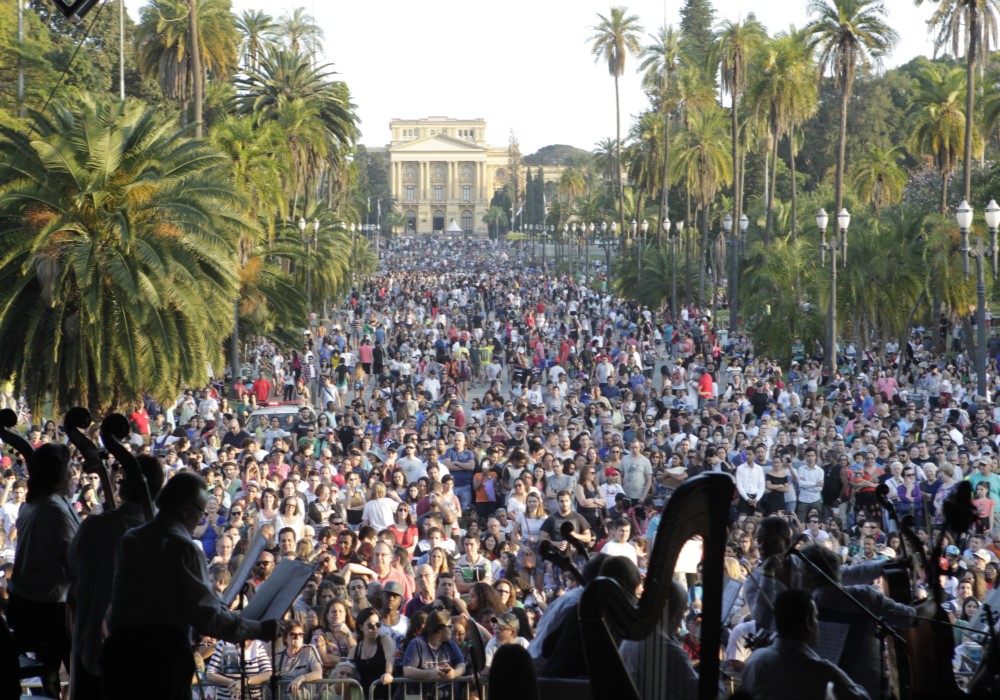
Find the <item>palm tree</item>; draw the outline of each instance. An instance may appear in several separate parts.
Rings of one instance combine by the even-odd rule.
[[[843,208],[843,187],[848,106],[858,68],[865,72],[874,65],[878,65],[898,42],[898,35],[886,22],[886,9],[880,0],[810,0],[808,12],[816,17],[805,27],[806,34],[811,35],[811,45],[817,48],[820,67],[832,74],[835,87],[841,92],[840,121],[835,189],[835,212]]]
[[[71,105],[58,104],[46,114],[38,114],[36,135],[30,138],[12,128],[0,127],[0,153],[6,178],[0,186],[0,236],[4,250],[0,263],[0,333],[19,341],[0,346],[0,374],[13,376],[35,406],[51,396],[59,407],[83,400],[93,409],[104,409],[148,394],[161,400],[173,400],[181,387],[206,383],[210,366],[223,368],[222,341],[230,332],[236,287],[234,240],[251,226],[240,212],[244,202],[229,181],[226,158],[199,140],[192,140],[171,120],[135,101],[99,103],[82,96]]]
[[[146,77],[156,79],[165,96],[180,101],[186,118],[187,102],[190,97],[194,103],[193,121],[196,126],[196,138],[201,136],[204,82],[207,74],[218,80],[227,78],[236,67],[238,36],[232,16],[230,0],[152,0],[141,9],[138,36],[139,70]]]
[[[757,118],[763,116],[770,129],[770,170],[766,195],[767,209],[764,233],[764,243],[769,242],[773,227],[773,214],[779,142],[788,134],[790,143],[790,159],[794,170],[795,148],[792,128],[805,122],[817,109],[817,94],[815,82],[812,78],[811,50],[798,32],[783,33],[768,41],[761,49],[758,68],[747,90],[746,100],[752,107]],[[796,228],[793,224],[793,237],[797,237]]]
[[[902,154],[900,146],[886,149],[871,147],[853,168],[851,178],[856,196],[864,203],[868,204],[876,212],[884,207],[897,204],[902,201],[904,191],[908,178],[906,171],[898,160]]]
[[[285,40],[289,49],[294,53],[302,53],[315,54],[324,38],[324,32],[314,18],[306,13],[304,8],[298,7],[291,14],[286,10],[278,22],[278,32]]]
[[[264,44],[272,40],[278,27],[271,16],[261,10],[251,10],[245,9],[236,20],[236,27],[242,37],[240,48],[243,65],[246,70],[253,70],[257,68],[258,57],[262,52]]]
[[[624,73],[626,58],[629,53],[635,58],[640,52],[639,34],[643,31],[637,15],[627,15],[628,9],[622,6],[612,7],[609,16],[598,14],[599,23],[593,27],[595,33],[589,40],[593,42],[592,53],[597,61],[605,60],[609,73],[614,78],[616,105],[616,175],[619,210],[619,224],[624,236],[625,232],[621,154],[619,80]]]
[[[937,0],[938,6],[928,24],[931,31],[936,30],[935,47],[939,48],[951,44],[953,55],[958,57],[964,44],[966,63],[965,133],[974,133],[974,102],[975,68],[977,64],[983,67],[988,61],[991,47],[996,47],[998,39],[998,15],[1000,11],[1000,0]],[[964,173],[963,194],[965,200],[971,199],[971,182],[972,140],[967,138],[964,145],[963,160]],[[918,6],[925,0],[915,0]]]
[[[659,108],[663,116],[663,147],[661,173],[662,196],[657,225],[658,237],[662,237],[662,222],[669,217],[669,155],[671,114],[677,103],[676,82],[681,60],[680,37],[672,26],[661,26],[655,36],[651,36],[652,42],[642,48],[642,59],[639,69],[643,74],[642,83],[645,91]]]
[[[947,68],[938,64],[924,63],[917,73],[917,88],[910,99],[911,118],[910,122],[911,148],[915,153],[932,155],[941,177],[940,214],[947,213],[947,196],[949,179],[958,162],[959,153],[966,139],[965,127],[968,123],[962,109],[963,93],[967,85],[960,67]]]
[[[756,19],[750,18],[740,22],[724,20],[715,34],[716,40],[713,52],[719,63],[722,90],[728,93],[731,99],[731,148],[734,174],[733,181],[733,222],[739,222],[742,209],[742,193],[740,189],[739,119],[738,114],[739,102],[746,88],[749,60],[766,38],[766,30]]]
[[[493,229],[494,240],[499,241],[500,237],[500,226],[508,226],[508,217],[506,211],[501,207],[492,206],[487,210],[482,218],[482,223],[486,224],[489,231],[492,225]]]
[[[673,148],[675,156],[671,162],[671,180],[683,182],[688,191],[695,197],[702,212],[702,236],[699,287],[699,306],[704,306],[705,278],[709,248],[708,231],[709,207],[720,187],[731,183],[733,175],[731,153],[727,148],[728,142],[725,116],[721,108],[714,104],[688,115],[688,127],[677,134]]]

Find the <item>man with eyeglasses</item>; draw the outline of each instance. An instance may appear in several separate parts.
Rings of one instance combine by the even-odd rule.
[[[239,643],[247,639],[273,640],[277,632],[277,620],[258,622],[248,620],[226,609],[215,596],[208,575],[205,558],[192,539],[193,532],[203,518],[208,499],[204,480],[196,474],[181,472],[168,481],[157,498],[158,512],[152,521],[125,534],[119,546],[108,623],[111,633],[105,645],[101,662],[105,685],[104,697],[113,700],[132,700],[140,687],[147,698],[178,700],[190,698],[190,679],[195,671],[189,631]],[[149,684],[148,668],[151,658],[156,660],[160,681]]]
[[[437,577],[428,563],[416,567],[415,574],[416,593],[407,603],[404,608],[403,613],[406,617],[411,619],[414,614],[430,606],[435,601]]]

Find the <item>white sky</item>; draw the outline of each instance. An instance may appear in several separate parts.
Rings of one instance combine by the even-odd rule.
[[[325,55],[349,86],[361,118],[362,144],[383,146],[389,139],[389,119],[437,116],[486,119],[488,143],[504,147],[513,128],[523,153],[528,154],[547,144],[563,143],[590,150],[599,139],[615,135],[614,85],[605,65],[593,62],[589,40],[599,13],[607,15],[613,2],[606,0],[508,0],[502,4],[475,0],[434,0],[430,3],[404,0],[233,0],[234,12],[259,8],[276,17],[300,5],[316,18],[325,32]],[[884,0],[890,23],[902,38],[888,65],[902,64],[919,54],[933,54],[925,25],[935,5],[929,1],[918,7],[910,0]],[[807,23],[806,0],[714,0],[717,18],[737,20],[752,10],[771,33]],[[631,13],[637,15],[648,33],[665,23],[678,25],[681,0],[622,0]],[[623,135],[634,116],[647,106],[635,71],[639,62],[630,58],[620,83]],[[133,15],[145,0],[126,0]]]

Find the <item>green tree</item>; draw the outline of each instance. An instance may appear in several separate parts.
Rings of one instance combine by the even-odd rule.
[[[947,212],[948,183],[966,139],[965,127],[968,123],[963,112],[963,94],[966,88],[965,77],[961,68],[950,68],[928,62],[917,75],[917,87],[910,101],[911,115],[911,132],[910,147],[914,153],[932,155],[941,178],[941,185],[939,210],[942,215]]]
[[[619,224],[625,236],[621,151],[621,128],[619,86],[619,79],[624,73],[627,55],[638,56],[641,50],[639,35],[643,31],[637,15],[628,15],[628,9],[622,6],[612,7],[609,16],[598,14],[599,23],[593,27],[595,34],[589,39],[592,43],[592,53],[597,61],[604,61],[608,68],[609,74],[614,78],[616,106],[616,135],[615,148],[616,177],[619,208]]]
[[[730,184],[733,178],[731,153],[728,149],[728,138],[725,115],[720,107],[713,105],[689,114],[687,128],[677,133],[672,149],[674,156],[671,161],[671,179],[676,182],[683,182],[686,188],[696,199],[702,214],[702,236],[699,284],[699,306],[704,306],[705,276],[708,263],[709,233],[708,216],[709,208],[720,187]]]
[[[872,147],[867,154],[856,162],[852,169],[851,179],[855,193],[859,200],[868,205],[875,211],[901,202],[908,177],[906,171],[899,161],[902,154],[899,146],[886,150]]]
[[[642,50],[642,59],[639,69],[643,74],[642,84],[645,91],[662,114],[663,126],[661,175],[660,180],[662,189],[660,209],[657,224],[657,230],[662,238],[662,222],[669,217],[669,168],[670,124],[673,110],[677,107],[677,75],[680,69],[681,55],[680,37],[672,26],[662,26]]]
[[[935,46],[939,48],[950,43],[954,56],[959,56],[964,45],[966,61],[966,72],[965,133],[974,133],[975,81],[975,70],[977,65],[984,66],[990,54],[990,49],[998,44],[998,15],[1000,11],[1000,0],[930,0],[937,3],[937,8],[928,23],[930,31],[936,31]],[[964,181],[963,196],[967,201],[971,196],[971,169],[973,144],[971,139],[966,139],[963,154]],[[921,5],[925,0],[915,0],[916,5]]]
[[[731,148],[734,174],[733,181],[733,222],[739,222],[742,211],[742,193],[740,189],[740,124],[738,115],[740,101],[746,89],[748,72],[751,56],[755,54],[767,37],[765,28],[753,18],[735,22],[725,19],[716,32],[713,51],[719,62],[722,90],[729,94],[731,99],[730,118],[731,124],[730,128]]]
[[[181,387],[206,383],[209,366],[222,369],[222,340],[230,332],[236,287],[234,238],[250,225],[239,212],[244,203],[229,181],[226,158],[178,130],[174,123],[135,101],[110,104],[80,98],[72,107],[57,103],[47,115],[39,115],[36,135],[30,138],[12,129],[0,128],[0,152],[6,177],[0,185],[0,231],[4,252],[0,262],[0,333],[19,339],[0,348],[0,374],[13,377],[35,407],[50,397],[61,407],[84,401],[93,409],[105,409],[148,393],[162,400],[173,400]]]
[[[226,79],[236,67],[238,37],[231,11],[231,0],[152,0],[141,9],[137,41],[140,72],[147,77],[156,79],[162,92],[167,98],[180,101],[185,121],[190,100],[195,101],[193,121],[196,126],[196,136],[200,137],[203,107],[200,100],[207,74],[218,80]],[[197,41],[192,44],[192,29],[197,34]]]
[[[793,31],[776,36],[761,47],[757,69],[747,91],[747,101],[758,118],[762,118],[769,128],[770,166],[766,195],[766,215],[764,231],[765,244],[769,242],[773,227],[773,214],[777,176],[778,148],[780,141],[788,134],[790,145],[790,162],[794,168],[795,149],[792,129],[806,120],[816,109],[816,88],[810,49],[799,33]],[[792,225],[793,238],[797,237],[796,227]]]
[[[690,63],[704,70],[708,62],[708,54],[714,40],[715,10],[710,0],[686,0],[680,11],[680,32],[683,52],[689,58]]]
[[[264,45],[275,38],[278,26],[271,16],[261,10],[254,10],[244,9],[236,21],[236,27],[241,37],[240,46],[240,52],[244,69],[253,70],[257,68],[258,58],[262,52]]]
[[[809,13],[815,17],[804,29],[812,37],[811,43],[818,51],[818,60],[821,67],[832,74],[834,84],[840,93],[840,119],[835,188],[835,211],[839,212],[843,206],[843,189],[848,107],[858,69],[866,73],[872,65],[878,65],[898,42],[898,35],[886,22],[886,9],[880,0],[809,0]]]
[[[290,50],[294,53],[313,54],[321,48],[324,35],[323,30],[311,15],[307,14],[304,8],[300,7],[295,9],[290,13],[286,10],[278,21],[278,35],[282,37]]]

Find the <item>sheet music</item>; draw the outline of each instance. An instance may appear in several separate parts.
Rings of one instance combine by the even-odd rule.
[[[983,606],[979,607],[971,622],[970,626],[974,629],[981,629],[985,630],[987,627],[984,614],[984,606],[988,605],[995,615],[1000,615],[1000,587],[993,589],[987,596],[983,602]]]
[[[272,619],[279,619],[290,609],[307,582],[314,569],[313,565],[298,561],[282,559],[267,579],[261,584],[256,593],[241,615],[250,620],[262,621]]]
[[[243,588],[267,543],[267,539],[262,532],[258,531],[257,535],[250,545],[239,567],[232,577],[230,584],[223,593],[221,597],[222,602],[227,608],[232,605],[238,594]]]
[[[735,612],[734,607],[743,587],[743,582],[724,575],[724,579],[722,599],[722,620],[725,621]]]
[[[835,664],[840,665],[842,657],[851,628],[850,624],[820,621],[817,640],[813,648],[817,655]]]

